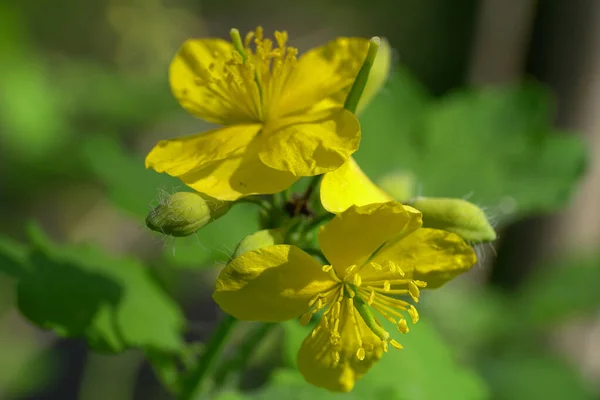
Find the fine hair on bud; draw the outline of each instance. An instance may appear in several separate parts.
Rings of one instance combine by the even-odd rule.
[[[146,219],[146,225],[153,230],[170,236],[181,237],[192,235],[200,229],[225,214],[229,209],[231,203],[215,199],[203,193],[189,192],[177,192],[161,200],[161,204],[155,207],[148,215]]]
[[[483,210],[476,205],[466,200],[454,198],[437,198],[419,197],[409,202],[410,205],[423,213],[423,227],[445,230],[456,234],[469,243],[488,243],[494,241],[497,237],[496,233],[485,214]]]

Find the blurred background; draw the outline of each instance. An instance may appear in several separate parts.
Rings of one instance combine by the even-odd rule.
[[[212,281],[240,238],[258,229],[253,207],[239,207],[192,238],[172,240],[153,234],[143,226],[146,213],[169,194],[184,188],[177,180],[144,169],[143,157],[158,139],[204,131],[209,126],[185,113],[170,95],[166,71],[172,57],[186,37],[227,36],[231,26],[246,32],[261,24],[267,30],[288,29],[292,43],[302,51],[340,35],[386,37],[395,51],[395,69],[386,87],[360,117],[364,138],[356,158],[375,181],[390,182],[390,176],[413,176],[421,195],[465,197],[485,208],[500,234],[493,246],[479,246],[480,265],[442,289],[424,294],[421,309],[422,320],[402,341],[405,351],[388,354],[348,396],[335,396],[306,385],[293,368],[295,353],[306,331],[293,320],[273,330],[247,366],[217,398],[226,399],[371,399],[599,399],[600,393],[600,165],[596,163],[600,139],[600,2],[592,0],[420,0],[279,0],[131,0],[57,1],[9,0],[0,4],[0,323],[0,399],[109,400],[173,398],[164,387],[172,376],[174,353],[179,363],[192,362],[220,315],[211,298]],[[257,327],[246,323],[233,342]]]

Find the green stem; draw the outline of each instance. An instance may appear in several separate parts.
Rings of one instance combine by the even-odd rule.
[[[232,371],[240,371],[246,367],[250,359],[256,350],[259,344],[277,324],[273,323],[261,323],[258,327],[250,332],[246,337],[244,341],[237,349],[235,357],[234,357],[222,365],[215,374],[215,384],[218,386],[222,386]]]
[[[239,199],[235,201],[235,204],[246,203],[259,205],[260,207],[266,211],[270,211],[271,205],[268,201],[261,198],[257,196],[247,196],[249,197],[244,197]]]
[[[335,217],[335,215],[330,213],[325,213],[315,218],[306,225],[305,229],[307,232],[313,230],[324,222],[325,222]]]
[[[308,201],[310,198],[316,187],[319,183],[322,176],[323,175],[314,175],[316,176],[312,176],[311,180],[302,198],[304,201]]]
[[[372,67],[380,45],[380,40],[378,37],[374,37],[370,40],[369,45],[368,52],[349,92],[345,101],[344,108],[350,112],[355,113],[356,109],[366,85]]]
[[[207,344],[205,350],[195,367],[183,381],[181,392],[177,400],[191,400],[196,393],[200,393],[206,377],[215,361],[219,356],[229,334],[237,321],[235,317],[226,314]]]

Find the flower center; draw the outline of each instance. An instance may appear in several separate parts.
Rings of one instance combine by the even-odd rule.
[[[394,297],[400,295],[409,295],[415,303],[419,301],[420,289],[425,287],[426,283],[422,281],[404,278],[404,272],[392,262],[388,262],[385,267],[373,262],[369,262],[360,267],[354,265],[346,269],[343,279],[338,277],[331,265],[322,267],[338,284],[328,291],[315,296],[309,304],[311,310],[304,314],[301,319],[301,324],[306,324],[311,320],[312,315],[323,309],[324,327],[329,331],[330,341],[334,354],[333,358],[335,362],[340,362],[340,340],[351,340],[341,336],[341,328],[347,324],[351,324],[352,329],[344,329],[345,334],[351,331],[354,336],[352,341],[357,343],[355,354],[359,360],[363,360],[367,351],[371,351],[375,348],[372,343],[367,343],[364,334],[364,325],[358,322],[360,318],[369,330],[381,340],[383,350],[387,352],[389,343],[394,348],[401,349],[402,345],[390,337],[389,333],[383,327],[377,316],[373,314],[371,310],[375,310],[380,316],[393,323],[401,333],[408,333],[409,329],[403,313],[407,313],[413,324],[418,322],[419,316],[417,310],[412,304]],[[318,326],[313,332],[313,336],[319,332],[322,326]]]
[[[275,43],[270,38],[264,38],[262,27],[258,27],[255,31],[247,34],[243,42],[233,37],[233,42],[235,50],[230,57],[221,58],[215,53],[215,61],[209,65],[207,76],[197,78],[196,84],[207,87],[214,99],[228,105],[234,105],[256,121],[265,122],[275,114],[275,107],[281,97],[285,94],[284,89],[296,65],[298,49],[286,46],[288,35],[286,31],[274,31]]]

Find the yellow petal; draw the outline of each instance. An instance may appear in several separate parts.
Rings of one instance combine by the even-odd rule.
[[[328,98],[333,99],[340,108],[344,104],[345,97],[357,74],[367,53],[369,40],[365,38],[353,38],[341,37],[333,40],[324,45],[310,50],[300,57],[293,73],[286,84],[286,91],[287,95],[280,98],[277,105],[277,116],[284,116],[297,113],[301,110],[308,108],[322,100]]]
[[[283,171],[288,171],[297,176],[313,176],[337,169],[357,150],[360,142],[360,125],[355,115],[343,109],[330,109],[317,114],[277,121],[265,127],[261,134],[264,138],[259,154],[261,160],[270,167]]]
[[[477,261],[476,256],[472,248],[456,234],[440,230],[425,228],[420,228],[393,243],[388,244],[378,252],[373,261],[383,266],[390,260],[405,273],[405,279],[421,280],[427,282],[427,288],[436,288],[441,286],[458,275],[470,269]],[[385,276],[386,270],[377,272],[371,271],[380,279],[393,279]],[[366,281],[370,279],[369,270],[363,269],[360,276]],[[398,279],[394,274],[394,279]]]
[[[367,204],[388,202],[394,199],[371,181],[364,173],[352,157],[346,163],[336,170],[325,174],[322,180],[320,192],[321,202],[326,210],[333,213],[339,213],[354,205],[362,206]]]
[[[420,213],[411,208],[395,202],[359,206],[353,206],[337,216],[320,230],[318,238],[321,249],[328,260],[334,267],[339,276],[343,276],[346,268],[352,265],[360,266],[381,246],[389,240],[405,231],[415,229],[421,225]]]
[[[146,157],[146,168],[151,168],[159,172],[165,172],[172,176],[177,177],[206,164],[243,153],[248,145],[260,130],[261,125],[237,125],[218,129],[199,134],[159,141]]]
[[[235,66],[225,67],[225,63],[232,58],[234,51],[233,45],[226,40],[214,39],[194,39],[188,40],[183,44],[170,65],[169,76],[172,93],[179,102],[188,112],[209,122],[224,124],[231,124],[253,122],[257,121],[259,113],[258,109],[257,88],[246,85],[233,85],[227,75]]]
[[[326,325],[323,318],[312,333],[304,340],[298,353],[298,369],[309,383],[335,392],[348,392],[352,390],[356,381],[366,374],[373,364],[379,360],[384,352],[381,340],[368,328],[359,314],[344,302],[340,312],[340,338],[337,347],[332,344],[330,331]],[[358,354],[363,357],[362,351],[358,352],[361,347],[358,341],[355,328],[357,324],[361,336],[364,353],[364,358],[360,361]],[[335,362],[337,357],[336,352],[339,356],[339,362]]]
[[[274,322],[282,321],[296,317],[309,310],[309,301],[318,294],[329,290],[336,284],[327,273],[323,272],[320,263],[308,254],[296,247],[287,245],[275,245],[245,253],[231,261],[221,272],[217,280],[213,298],[224,311],[239,319],[255,321]]]
[[[189,172],[179,177],[184,183],[195,190],[221,200],[233,201],[241,197],[253,194],[270,194],[279,192],[288,188],[298,179],[289,172],[277,170],[267,166],[259,159],[257,150],[261,142],[257,139],[251,142],[242,154],[204,165]]]

